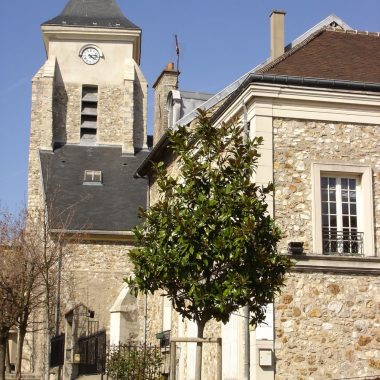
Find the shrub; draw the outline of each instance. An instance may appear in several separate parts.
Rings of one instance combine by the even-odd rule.
[[[161,380],[161,369],[163,362],[160,349],[156,347],[141,345],[135,345],[130,344],[126,345],[121,345],[111,348],[107,358],[107,374],[114,380]]]

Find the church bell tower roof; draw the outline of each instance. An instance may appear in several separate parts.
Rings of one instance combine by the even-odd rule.
[[[60,15],[42,24],[43,25],[50,25],[88,27],[128,29],[141,29],[125,17],[115,0],[69,0],[66,6],[63,10]]]

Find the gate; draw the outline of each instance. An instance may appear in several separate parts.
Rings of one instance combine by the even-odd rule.
[[[80,356],[79,371],[79,375],[93,374],[97,374],[104,373],[105,368],[106,356],[106,331],[100,331],[91,335],[79,338],[78,343]]]
[[[51,367],[62,366],[64,363],[64,358],[65,338],[65,334],[62,334],[51,338],[51,344],[50,361],[50,365]]]

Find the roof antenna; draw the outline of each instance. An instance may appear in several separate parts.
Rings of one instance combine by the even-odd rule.
[[[176,89],[178,89],[179,85],[179,67],[180,53],[179,42],[177,34],[175,34],[176,51],[177,59],[177,74]]]

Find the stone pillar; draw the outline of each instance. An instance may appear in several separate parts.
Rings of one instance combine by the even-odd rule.
[[[44,150],[53,151],[53,103],[54,81],[56,62],[55,58],[50,58],[37,73],[32,80],[32,102],[29,156],[28,185],[28,209],[30,210],[39,208],[43,199],[41,183],[42,183],[40,169],[39,149]]]
[[[147,149],[147,136],[146,138],[147,130],[147,97],[148,85],[146,80],[139,66],[135,63],[135,72],[134,95],[134,114],[133,137],[133,144],[136,151],[143,149]]]

